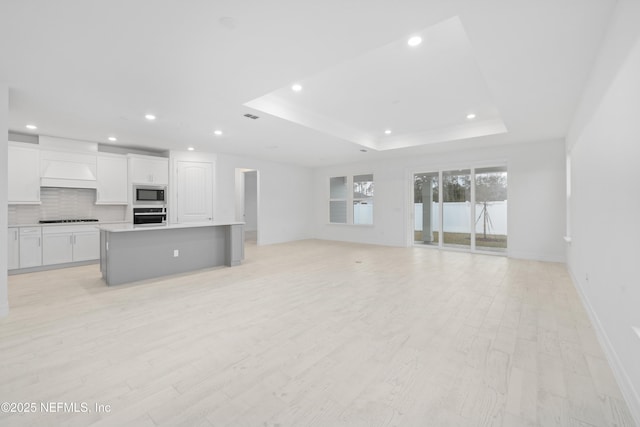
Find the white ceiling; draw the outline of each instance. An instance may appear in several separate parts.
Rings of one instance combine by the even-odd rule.
[[[304,89],[296,93],[289,85],[244,104],[250,107],[375,150],[386,150],[507,132],[474,57],[472,48],[458,16],[413,33],[425,40],[420,46],[409,47],[406,37],[324,70],[310,77],[297,80]],[[473,121],[466,118],[468,114],[475,114]]]
[[[118,137],[118,144],[159,150],[195,148],[202,151],[222,152],[312,166],[489,145],[545,140],[564,137],[593,63],[615,2],[611,0],[420,0],[366,0],[309,2],[297,0],[248,1],[178,0],[111,0],[107,2],[26,0],[1,2],[3,63],[10,90],[10,130],[24,133],[27,122],[38,125],[36,133],[106,143],[108,135]],[[413,49],[405,41],[414,34],[422,35],[424,42]],[[303,84],[303,91],[294,94],[290,88],[296,82]],[[157,115],[155,123],[143,119],[148,112]],[[247,112],[261,117],[255,121],[242,116]],[[224,130],[222,137],[213,136],[214,128]],[[473,121],[464,117],[471,112],[478,114]],[[391,135],[382,134],[389,127]]]

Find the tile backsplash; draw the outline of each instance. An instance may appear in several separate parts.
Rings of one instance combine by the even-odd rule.
[[[34,224],[41,220],[94,218],[102,221],[124,221],[127,207],[119,205],[95,205],[96,190],[89,189],[52,188],[44,186],[41,190],[41,205],[8,205],[8,225]]]

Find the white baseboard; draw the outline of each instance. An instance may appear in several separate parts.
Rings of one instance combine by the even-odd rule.
[[[597,315],[583,291],[581,286],[569,265],[566,265],[575,287],[581,299],[587,313],[593,325],[598,340],[612,369],[613,373],[636,424],[640,426],[640,396],[633,383],[627,374],[616,352],[608,338]]]
[[[531,260],[549,262],[558,262],[563,263],[566,261],[566,257],[564,254],[552,255],[546,254],[525,252],[519,251],[508,250],[507,254],[509,258]]]

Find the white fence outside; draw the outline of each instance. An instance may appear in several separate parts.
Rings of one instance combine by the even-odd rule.
[[[354,204],[353,209],[354,207],[354,224],[373,224],[373,204]]]
[[[469,233],[470,202],[450,202],[443,204],[444,216],[444,221],[443,226],[444,232],[454,232]],[[507,201],[498,201],[496,202],[487,202],[487,210],[491,223],[487,230],[488,234],[507,235]],[[422,231],[423,217],[423,207],[422,203],[415,203],[414,206],[415,213],[414,230],[418,231]],[[483,208],[483,204],[476,204],[476,233],[483,233],[484,222],[481,213]],[[437,229],[438,220],[439,214],[438,203],[434,202],[431,207],[432,224],[436,225],[433,229]]]

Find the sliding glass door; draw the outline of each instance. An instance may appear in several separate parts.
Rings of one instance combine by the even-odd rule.
[[[439,228],[439,172],[433,172],[431,173],[424,173],[414,174],[413,184],[414,184],[414,228],[413,232],[414,236],[414,242],[418,244],[433,245],[438,246],[440,237]]]
[[[477,251],[506,252],[507,246],[507,167],[503,166],[487,167],[413,173],[413,244]]]
[[[447,247],[470,248],[471,244],[471,173],[470,169],[460,170],[444,171],[442,180],[443,200],[443,245]]]
[[[475,168],[475,245],[478,250],[505,252],[507,247],[507,167]]]

